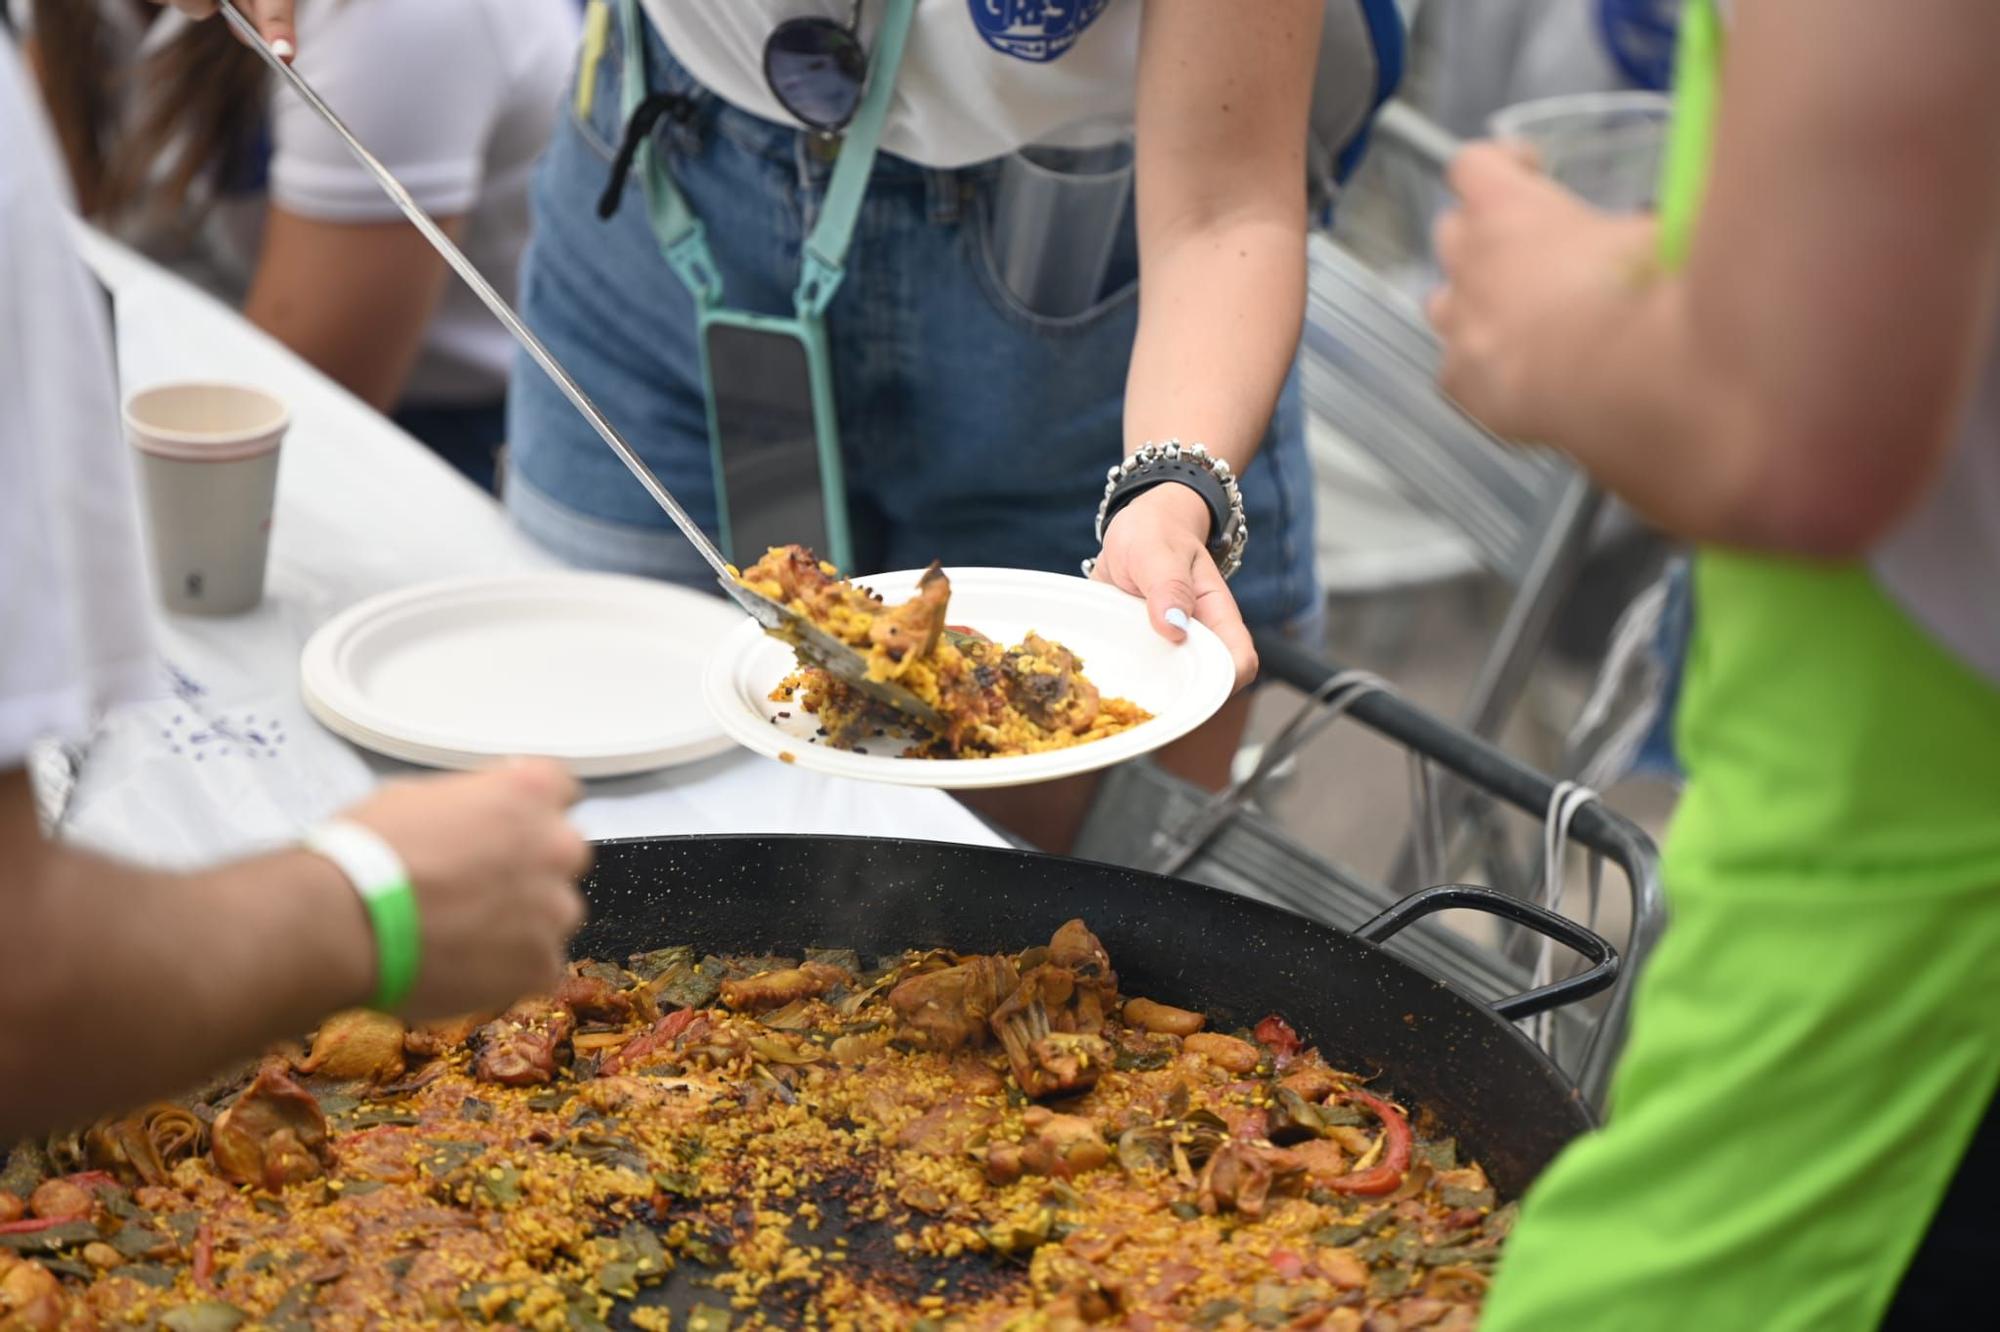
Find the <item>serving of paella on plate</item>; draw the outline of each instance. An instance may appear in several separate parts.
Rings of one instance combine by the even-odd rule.
[[[794,702],[817,718],[828,744],[847,750],[898,737],[906,757],[971,758],[1042,753],[1108,738],[1150,719],[1150,713],[1127,699],[1104,696],[1084,674],[1084,664],[1072,651],[1033,632],[1009,648],[973,630],[947,626],[952,584],[936,564],[924,573],[911,599],[889,606],[881,595],[846,579],[802,546],[776,547],[739,575],[744,586],[795,611],[865,657],[870,679],[904,686],[944,716],[945,731],[907,736],[909,720],[806,660],[771,693],[773,701]]]
[[[1121,992],[1112,961],[1084,923],[1072,920],[1046,943],[1012,955],[908,954],[869,965],[849,951],[780,958],[700,958],[684,947],[577,965],[558,993],[488,1019],[410,1028],[389,1016],[354,1011],[198,1095],[13,1151],[0,1181],[0,1324],[15,1328],[283,1329],[471,1325],[546,1329],[1260,1327],[1470,1329],[1511,1219],[1482,1173],[1412,1107],[1325,1062],[1276,1015],[1238,1033],[1211,1031],[1203,1015]]]

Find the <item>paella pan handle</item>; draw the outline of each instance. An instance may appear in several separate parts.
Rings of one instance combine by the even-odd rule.
[[[1498,916],[1528,928],[1574,950],[1594,963],[1589,970],[1490,1004],[1494,1012],[1514,1022],[1597,994],[1614,985],[1622,964],[1618,952],[1606,939],[1576,922],[1521,899],[1489,889],[1464,885],[1446,885],[1419,891],[1394,904],[1352,932],[1371,945],[1384,942],[1415,921],[1444,910],[1468,909]]]

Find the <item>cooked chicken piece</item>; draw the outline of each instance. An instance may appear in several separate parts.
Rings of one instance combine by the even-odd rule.
[[[510,1086],[544,1084],[552,1081],[575,1022],[569,1011],[548,1000],[530,1000],[517,1004],[499,1019],[480,1028],[472,1038],[478,1049],[473,1076],[481,1081]]]
[[[230,1181],[276,1192],[291,1184],[318,1178],[333,1161],[325,1118],[313,1096],[295,1082],[280,1063],[266,1063],[251,1086],[217,1118],[211,1131],[211,1152],[219,1173]]]
[[[932,655],[943,630],[950,594],[949,581],[934,561],[920,579],[917,594],[906,602],[880,613],[869,628],[870,643],[892,662],[898,664]]]
[[[1024,1145],[1023,1164],[1028,1173],[1066,1179],[1104,1165],[1111,1159],[1111,1150],[1094,1122],[1082,1116],[1058,1114],[1039,1105],[1025,1111],[1023,1122],[1030,1135]]]
[[[1321,1067],[1310,1067],[1290,1073],[1281,1079],[1278,1085],[1293,1092],[1309,1103],[1321,1103],[1342,1085],[1341,1080],[1334,1075],[1332,1071]]]
[[[957,966],[920,974],[897,984],[888,1001],[907,1027],[933,1050],[946,1051],[983,1043],[995,1012],[1021,985],[1013,963],[1004,957],[979,956]]]
[[[1315,1184],[1324,1184],[1345,1175],[1349,1169],[1350,1159],[1340,1145],[1330,1139],[1316,1138],[1297,1144],[1289,1149],[1305,1170],[1310,1181]]]
[[[826,600],[829,590],[838,587],[836,578],[827,572],[811,550],[798,545],[771,548],[756,564],[743,571],[742,583],[780,602],[798,601],[815,609]]]
[[[957,1160],[964,1156],[970,1139],[990,1127],[998,1113],[994,1108],[975,1105],[964,1095],[953,1095],[900,1128],[892,1140],[897,1148],[940,1159]]]
[[[1142,998],[1126,1000],[1121,1016],[1127,1025],[1152,1033],[1186,1037],[1201,1030],[1207,1020],[1203,1014],[1158,1003]]]
[[[998,1096],[1005,1091],[1005,1078],[993,1068],[986,1058],[968,1051],[961,1054],[952,1061],[951,1072],[953,1085],[974,1096]]]
[[[27,1210],[26,1203],[19,1196],[4,1190],[0,1190],[0,1224],[8,1224],[23,1218]]]
[[[576,1020],[621,1023],[627,1020],[633,1013],[632,999],[601,977],[572,974],[563,980],[554,997],[556,1003],[568,1009]]]
[[[1197,1202],[1203,1214],[1212,1216],[1225,1209],[1253,1218],[1260,1216],[1271,1194],[1292,1187],[1304,1176],[1304,1167],[1290,1150],[1250,1142],[1230,1141],[1223,1144],[1209,1160],[1200,1177]]]
[[[1103,1038],[1063,1033],[1051,1033],[1028,1046],[1025,1067],[1017,1062],[1014,1068],[1017,1082],[1025,1094],[1036,1099],[1078,1095],[1090,1089],[1114,1065],[1115,1053]]]
[[[1074,990],[1067,1021],[1052,1010],[1051,1021],[1056,1030],[1098,1035],[1109,1015],[1117,1011],[1117,977],[1103,943],[1078,919],[1067,922],[1051,937],[1048,966],[1064,969],[1071,975]]]
[[[723,1005],[740,1012],[767,1012],[800,1000],[819,997],[839,986],[852,983],[852,974],[842,968],[821,962],[808,962],[799,967],[769,972],[738,980],[725,980],[720,988]]]
[[[1369,1272],[1366,1264],[1351,1249],[1322,1247],[1314,1251],[1311,1264],[1323,1278],[1344,1289],[1357,1289],[1367,1286],[1369,1279]]]
[[[311,1053],[297,1068],[306,1075],[316,1074],[336,1079],[387,1084],[403,1076],[407,1026],[395,1016],[357,1008],[336,1014],[324,1020],[314,1038]]]
[[[406,1054],[420,1058],[433,1058],[463,1046],[479,1028],[492,1019],[493,1013],[468,1015],[426,1023],[410,1028],[405,1037],[404,1047]]]
[[[0,1249],[0,1327],[10,1332],[55,1332],[64,1326],[69,1314],[69,1301],[55,1275],[39,1263],[19,1258],[8,1250]]]
[[[1014,706],[1036,724],[1047,730],[1082,734],[1092,726],[1101,710],[1101,696],[1096,686],[1082,676],[1080,660],[1066,648],[1030,633],[1018,648],[1006,654],[1003,669],[1007,694]]]

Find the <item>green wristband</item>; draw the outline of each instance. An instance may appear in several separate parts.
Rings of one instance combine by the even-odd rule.
[[[359,824],[337,819],[314,830],[304,840],[305,847],[336,864],[360,896],[371,923],[377,954],[376,987],[368,1007],[390,1014],[399,1011],[409,997],[418,976],[421,947],[420,915],[415,894],[402,860],[379,835]]]

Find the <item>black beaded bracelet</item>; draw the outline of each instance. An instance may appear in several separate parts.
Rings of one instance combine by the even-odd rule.
[[[1175,439],[1161,444],[1146,444],[1107,472],[1107,482],[1096,520],[1095,534],[1100,546],[1113,517],[1136,497],[1159,484],[1182,483],[1199,495],[1210,513],[1211,525],[1207,548],[1225,579],[1239,569],[1249,533],[1240,491],[1227,460],[1212,457],[1202,444],[1184,445]],[[1096,561],[1083,561],[1083,573],[1089,577]]]

